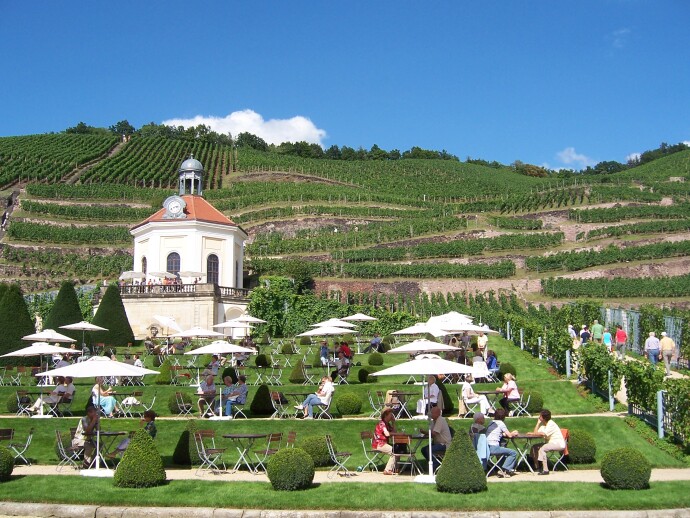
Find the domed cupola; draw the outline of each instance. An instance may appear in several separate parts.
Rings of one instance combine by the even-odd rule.
[[[190,158],[184,161],[178,170],[179,178],[179,195],[181,196],[186,194],[202,196],[203,175],[204,173],[203,165],[190,154]]]

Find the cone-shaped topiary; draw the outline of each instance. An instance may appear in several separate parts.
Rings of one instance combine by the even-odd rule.
[[[315,467],[331,466],[331,460],[324,435],[316,436],[307,436],[298,441],[297,447],[307,452],[312,457]]]
[[[60,289],[54,301],[52,308],[45,320],[43,326],[46,329],[52,329],[57,331],[81,342],[82,336],[82,331],[60,329],[60,326],[76,323],[83,320],[78,298],[72,282],[68,281],[64,281],[61,285]]]
[[[170,360],[166,358],[160,365],[158,368],[158,373],[154,379],[154,384],[159,385],[170,385],[171,381],[171,367]]]
[[[441,465],[436,476],[437,491],[452,493],[476,493],[487,489],[486,477],[467,430],[459,430],[448,447]]]
[[[347,392],[336,395],[335,399],[335,405],[340,415],[344,416],[351,415],[355,415],[360,413],[363,404],[362,399],[358,395],[351,392]]]
[[[298,385],[302,385],[305,381],[303,373],[303,363],[300,359],[295,365],[290,373],[289,378],[290,383]]]
[[[568,448],[568,458],[571,463],[578,464],[590,464],[595,462],[596,450],[596,444],[591,434],[586,431],[577,429],[573,429],[569,431]]]
[[[636,450],[631,448],[620,448],[608,452],[602,459],[600,473],[606,484],[613,489],[648,489],[651,472],[651,466],[649,462],[643,454]]]
[[[187,421],[185,429],[181,434],[176,445],[173,455],[173,462],[175,465],[186,466],[194,466],[200,464],[193,435],[198,429],[196,420],[191,419]]]
[[[510,363],[506,362],[501,362],[499,365],[499,371],[498,375],[500,380],[502,380],[505,374],[510,373],[514,375],[512,376],[516,376],[516,370],[514,366]]]
[[[250,410],[253,416],[268,415],[272,415],[273,411],[273,407],[271,401],[270,388],[265,384],[261,384],[258,388],[250,405]]]
[[[266,467],[267,474],[272,486],[276,490],[292,491],[305,489],[309,488],[312,484],[315,472],[315,467],[311,456],[306,452],[299,448],[286,448],[278,451],[270,458]]]
[[[455,411],[455,398],[450,396],[448,392],[446,384],[444,384],[440,378],[436,380],[436,384],[439,388],[440,394],[443,398],[443,414],[453,414]]]
[[[233,384],[236,384],[238,380],[236,371],[233,367],[229,366],[225,367],[223,371],[222,370],[221,380],[225,380],[225,377],[230,376],[232,380]]]
[[[7,286],[0,302],[0,328],[2,332],[2,340],[0,340],[0,355],[31,345],[22,340],[22,336],[35,333],[34,323],[30,315],[20,287],[15,284]],[[39,357],[9,357],[0,359],[0,365],[38,365]]]
[[[255,365],[258,367],[266,367],[269,365],[269,361],[266,355],[262,353],[255,356]]]
[[[118,487],[136,488],[155,487],[163,484],[166,479],[166,474],[161,457],[151,436],[144,430],[140,429],[133,436],[114,475],[114,485]]]
[[[527,398],[529,395],[529,404],[527,407],[527,411],[531,414],[538,414],[543,408],[543,397],[541,393],[535,390],[529,389],[525,389],[523,398]]]
[[[95,333],[94,334],[98,340],[110,345],[117,346],[123,346],[134,342],[134,336],[123,305],[118,286],[112,283],[106,290],[92,323],[105,328],[109,330]]]
[[[10,450],[4,446],[0,446],[0,482],[3,482],[9,480],[13,471],[14,465],[14,456]]]
[[[383,355],[377,352],[372,352],[374,353],[369,354],[367,362],[368,362],[368,365],[373,366],[379,366],[383,365],[384,361]]]

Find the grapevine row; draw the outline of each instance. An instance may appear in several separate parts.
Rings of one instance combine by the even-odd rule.
[[[18,221],[13,221],[8,228],[8,235],[12,240],[45,243],[96,244],[94,243],[109,244],[131,242],[131,235],[126,227],[107,227],[101,226],[69,227]]]
[[[608,298],[647,297],[679,297],[690,296],[690,275],[663,277],[658,277],[599,279],[576,279],[556,278],[544,279],[541,283],[543,293],[556,298],[576,298],[585,297]]]
[[[149,217],[154,211],[150,208],[134,208],[126,206],[106,205],[63,205],[59,204],[38,202],[24,199],[21,203],[21,209],[26,212],[70,219],[79,220],[120,221],[128,221],[141,220]]]

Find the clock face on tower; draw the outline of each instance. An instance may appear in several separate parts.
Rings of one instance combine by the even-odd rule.
[[[166,213],[163,216],[164,219],[183,219],[187,217],[184,211],[186,204],[182,197],[176,195],[168,197],[164,202],[162,206],[166,209]]]

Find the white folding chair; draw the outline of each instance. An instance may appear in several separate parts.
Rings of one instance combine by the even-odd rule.
[[[305,380],[302,384],[303,385],[313,385],[317,384],[313,374],[308,371],[312,368],[312,365],[307,365],[303,363],[302,364],[302,374]]]
[[[215,430],[198,430],[194,435],[197,453],[201,462],[195,473],[198,477],[200,472],[209,471],[214,474],[217,474],[228,471],[222,458],[225,448],[216,448],[215,441]]]
[[[485,361],[475,361],[472,365],[472,376],[476,382],[476,380],[483,380],[488,382],[491,377],[491,374]]]
[[[16,415],[19,416],[26,414],[27,416],[31,416],[31,406],[33,405],[33,401],[31,397],[27,391],[17,391],[16,396],[18,409]]]
[[[462,417],[466,417],[471,414],[474,414],[480,411],[480,402],[469,403],[464,396],[463,392],[463,388],[457,388],[457,392],[458,400],[462,402],[466,410]],[[463,382],[463,387],[466,382]],[[459,412],[458,417],[461,417]]]
[[[24,455],[28,449],[32,441],[34,430],[35,429],[31,428],[28,433],[27,440],[23,443],[11,443],[7,446],[14,452],[15,464],[17,459],[21,459],[26,465],[31,466],[31,463]]]
[[[327,475],[328,478],[338,475],[343,476],[351,476],[356,474],[350,472],[345,465],[345,464],[352,454],[349,452],[340,452],[336,451],[330,434],[325,436],[325,437],[330,458],[333,464]]]
[[[266,469],[265,463],[269,457],[279,451],[282,440],[283,433],[272,433],[268,435],[265,447],[260,450],[257,450],[253,452],[257,462],[256,471],[257,473],[259,470],[259,465],[265,473]]]
[[[84,447],[76,447],[71,445],[67,446],[63,440],[62,433],[58,430],[56,430],[56,438],[59,460],[57,467],[57,472],[61,471],[63,467],[70,466],[75,469],[79,469],[80,467],[79,462],[82,460]]]
[[[380,417],[382,411],[381,406],[376,403],[375,402],[371,390],[367,391],[368,395],[369,402],[372,408],[372,411],[369,416],[371,418],[376,418]]]
[[[271,392],[271,401],[274,411],[270,418],[279,418],[290,417],[293,415],[288,409],[282,401],[280,392],[273,391],[275,392]]]
[[[367,461],[363,467],[363,470],[366,470],[368,466],[371,466],[372,471],[378,472],[377,462],[381,462],[383,454],[381,451],[376,450],[371,447],[373,435],[372,431],[361,431],[360,436],[364,454]]]
[[[524,414],[531,418],[531,414],[527,410],[531,398],[531,394],[528,394],[526,399],[524,393],[520,393],[520,399],[516,401],[509,402],[509,408],[511,408],[513,417],[516,417]]]
[[[178,410],[179,415],[185,416],[188,415],[192,415],[193,409],[193,404],[189,403],[184,400],[184,395],[179,392],[175,393],[176,398],[176,402]]]
[[[333,416],[329,412],[330,407],[332,399],[326,404],[321,404],[313,405],[313,409],[315,414],[314,417],[316,419],[333,419]]]
[[[568,471],[568,468],[565,463],[566,452],[569,439],[569,429],[561,429],[565,444],[564,450],[560,451],[553,451],[547,452],[547,459],[551,460],[553,465],[552,467],[553,471],[556,471],[559,465],[563,467],[565,471]]]

